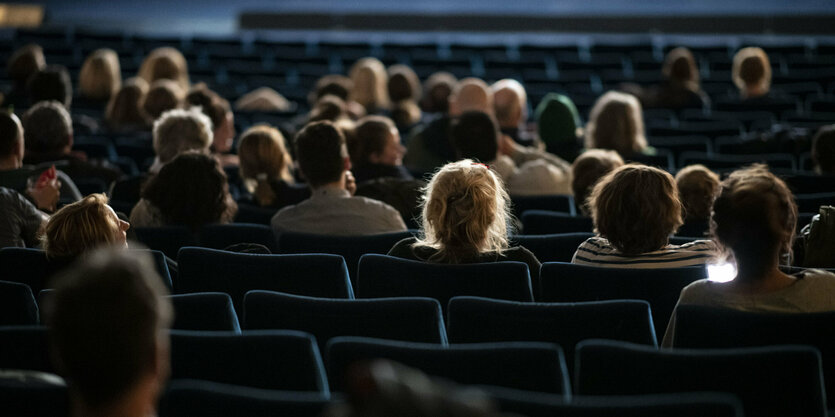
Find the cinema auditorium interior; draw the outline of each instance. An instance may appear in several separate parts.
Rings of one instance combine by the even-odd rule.
[[[166,417],[494,417],[835,417],[835,5],[829,0],[412,0],[166,0],[0,1],[0,417]]]

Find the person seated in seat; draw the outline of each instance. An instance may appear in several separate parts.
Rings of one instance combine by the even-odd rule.
[[[644,125],[641,104],[634,95],[611,91],[609,91],[600,97],[595,103],[590,112],[590,117],[585,129],[585,149],[608,149],[616,151],[626,160],[643,155],[651,155],[655,153],[654,148],[648,146],[644,131]]]
[[[788,275],[778,270],[782,259],[790,252],[796,228],[797,208],[790,190],[783,181],[768,171],[766,165],[756,165],[732,172],[722,183],[720,193],[713,205],[712,226],[711,232],[727,260],[736,265],[736,276],[730,281],[699,280],[682,289],[678,305],[691,304],[756,312],[815,312],[835,310],[835,274],[819,270],[807,270],[795,275]],[[663,346],[674,345],[675,317],[674,311],[663,340]]]
[[[605,176],[595,185],[588,200],[596,235],[581,244],[573,256],[572,263],[591,266],[629,268],[665,268],[702,265],[714,259],[714,243],[709,240],[698,240],[679,246],[669,244],[669,238],[682,223],[682,207],[675,181],[670,174],[660,169],[638,164],[627,164],[616,169]]]
[[[212,124],[213,138],[211,146],[211,150],[219,159],[223,167],[232,166],[237,166],[239,163],[237,155],[231,154],[234,140],[236,133],[234,125],[234,115],[231,109],[229,102],[213,91],[209,90],[205,84],[199,83],[192,87],[186,97],[186,102],[191,106],[198,106],[205,115],[210,119]]]
[[[684,47],[677,47],[668,52],[662,68],[664,83],[646,88],[633,84],[622,85],[624,91],[633,92],[641,101],[644,108],[660,108],[677,110],[687,108],[701,109],[710,103],[710,99],[700,86],[699,71],[696,61],[691,51]]]
[[[684,236],[701,237],[708,235],[711,209],[715,198],[719,191],[720,179],[718,175],[703,165],[698,164],[684,167],[676,174],[675,178],[684,210],[684,222],[677,234]]]
[[[185,98],[185,92],[181,89],[177,83],[171,80],[161,79],[151,84],[145,99],[142,104],[143,109],[152,120],[156,120],[164,113],[170,110],[182,108]]]
[[[349,99],[362,105],[365,109],[366,114],[380,114],[390,108],[387,86],[388,76],[384,64],[376,58],[370,57],[359,59],[352,67],[348,73],[353,85],[349,95]]]
[[[820,128],[813,138],[811,154],[815,172],[821,175],[835,176],[835,125],[829,125]]]
[[[117,54],[113,49],[102,48],[94,51],[86,58],[81,68],[79,75],[79,92],[81,97],[87,100],[91,104],[104,104],[121,89],[122,80],[119,59]]]
[[[533,135],[527,129],[528,110],[527,93],[524,87],[517,80],[508,78],[500,80],[491,85],[493,97],[493,110],[501,132],[503,135],[507,135],[517,143],[526,146],[531,146],[535,144]]]
[[[509,261],[526,262],[533,277],[538,274],[540,263],[530,251],[520,246],[511,247],[509,243],[509,233],[511,229],[510,199],[499,176],[485,165],[466,159],[445,165],[434,175],[425,189],[423,198],[420,237],[407,238],[394,245],[387,255],[408,259],[437,263],[448,263],[452,264]]]
[[[588,197],[597,182],[608,173],[621,166],[624,165],[624,161],[617,152],[609,150],[597,149],[592,149],[583,153],[575,159],[571,167],[572,175],[572,182],[571,184],[575,202],[580,214],[584,216],[589,216],[591,212],[589,206]]]
[[[399,64],[389,67],[387,88],[391,105],[391,118],[401,133],[405,134],[422,119],[422,113],[418,104],[422,94],[420,81],[417,75],[409,66]]]
[[[733,59],[732,72],[733,82],[739,90],[739,94],[744,103],[750,100],[760,99],[764,100],[768,98],[772,78],[770,61],[764,50],[758,47],[747,47],[739,50],[735,55]]]
[[[567,161],[575,160],[582,147],[583,128],[577,108],[568,96],[549,92],[542,100],[536,108],[535,113],[538,141],[544,144],[546,151],[562,158]]]
[[[123,133],[130,133],[148,130],[152,120],[143,107],[149,88],[147,82],[140,78],[135,77],[126,80],[124,84],[111,99],[108,104],[105,114],[105,121],[109,129],[114,132]]]
[[[16,108],[24,108],[29,105],[26,85],[29,78],[34,74],[41,70],[46,66],[46,62],[42,47],[36,44],[27,44],[14,51],[7,61],[6,70],[6,74],[13,82],[10,90],[4,92],[2,99],[2,104],[4,107],[13,106]]]
[[[16,191],[0,186],[0,213],[4,213],[0,217],[0,248],[7,247],[33,247],[37,246],[48,216]],[[54,205],[58,199],[58,192],[57,188],[53,188]]]
[[[285,145],[284,137],[278,129],[268,125],[257,125],[248,129],[241,135],[238,147],[238,153],[240,160],[240,174],[246,188],[252,195],[254,202],[261,207],[281,208],[290,205],[300,203],[311,196],[311,190],[305,185],[296,184],[291,173],[292,161]]]
[[[160,168],[171,161],[182,152],[193,151],[208,154],[213,140],[213,136],[211,120],[207,116],[195,109],[185,110],[181,108],[164,112],[161,117],[155,121],[153,129],[153,146],[156,156],[154,163],[149,170],[152,174],[158,172]]]
[[[45,317],[50,329],[49,335],[51,354],[56,369],[66,380],[70,402],[70,416],[108,416],[141,417],[156,415],[156,405],[170,372],[168,329],[172,323],[173,309],[165,288],[148,254],[104,249],[93,253],[58,279],[54,292],[45,306]]]
[[[392,232],[406,230],[406,225],[396,209],[379,201],[353,195],[356,190],[356,184],[350,171],[351,165],[343,133],[332,123],[326,120],[309,124],[297,134],[295,142],[296,146],[296,156],[301,173],[312,190],[312,196],[301,203],[283,208],[271,220],[272,227],[277,234],[286,231],[321,234],[344,235],[361,235]]]
[[[353,167],[352,171],[358,184],[383,177],[393,177],[408,180],[413,178],[409,172],[402,166],[402,159],[406,150],[401,144],[400,135],[394,123],[389,118],[381,116],[368,116],[359,120],[354,130],[354,134],[348,145]]]
[[[123,248],[127,247],[127,231],[130,227],[130,223],[120,219],[114,211],[108,204],[108,198],[103,194],[91,194],[79,201],[63,207],[50,217],[45,227],[42,245],[47,257],[51,260],[71,260],[86,252],[102,246],[109,246]]]
[[[143,61],[138,72],[137,76],[145,80],[149,85],[160,79],[166,79],[171,80],[177,83],[183,91],[189,91],[190,85],[187,61],[180,51],[171,47],[161,47],[153,50],[149,53]]]

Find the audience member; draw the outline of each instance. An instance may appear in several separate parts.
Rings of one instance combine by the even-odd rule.
[[[578,110],[570,98],[564,95],[553,93],[548,93],[539,104],[535,111],[535,118],[537,125],[538,140],[545,145],[545,150],[562,158],[567,161],[575,160],[582,147],[580,139],[583,135],[583,129]]]
[[[29,78],[34,74],[46,67],[46,62],[44,56],[42,47],[36,44],[27,44],[14,51],[10,58],[8,59],[6,69],[8,77],[14,82],[11,89],[5,93],[2,104],[6,106],[12,105],[16,108],[25,108],[29,103],[26,85]]]
[[[66,67],[58,65],[49,65],[35,73],[27,80],[27,88],[30,104],[34,105],[42,101],[57,101],[62,104],[65,108],[70,109],[72,98],[72,85],[68,71]]]
[[[60,277],[45,309],[45,320],[48,325],[52,357],[55,367],[66,381],[70,399],[70,414],[74,416],[113,416],[136,417],[156,415],[157,400],[169,375],[169,344],[167,332],[172,322],[173,310],[165,288],[148,255],[143,253],[108,250],[101,250],[92,254]]]
[[[623,160],[617,152],[609,150],[597,149],[592,149],[583,153],[575,159],[571,167],[572,177],[572,187],[575,203],[581,214],[585,216],[590,216],[591,210],[589,206],[588,197],[596,184],[603,176],[625,164]]]
[[[654,152],[653,148],[648,147],[645,135],[641,105],[635,97],[629,94],[611,91],[606,93],[597,100],[590,113],[590,118],[586,126],[585,137],[585,147],[589,149],[598,148],[615,150],[625,159],[629,159],[635,155],[650,154]]]
[[[93,102],[105,103],[120,90],[122,80],[119,59],[117,53],[111,49],[103,48],[94,51],[86,58],[81,68],[79,75],[79,92],[81,96]]]
[[[734,57],[733,61],[732,72],[733,81],[739,90],[740,96],[743,100],[754,99],[767,96],[769,94],[771,82],[771,67],[769,59],[765,51],[758,47],[746,47],[738,51]]]
[[[142,108],[151,120],[156,120],[164,113],[169,110],[182,108],[185,100],[185,93],[175,81],[165,79],[161,79],[154,82],[150,87],[142,104]]]
[[[158,172],[161,167],[169,162],[182,152],[195,151],[208,154],[213,138],[211,120],[197,109],[188,110],[176,109],[163,113],[161,117],[155,121],[153,128],[153,147],[156,154],[155,161],[149,171],[153,173]]]
[[[635,164],[627,164],[616,169],[602,178],[594,187],[588,201],[597,236],[590,238],[580,245],[573,257],[572,263],[596,266],[628,268],[662,268],[701,265],[711,261],[714,255],[713,242],[706,240],[699,240],[679,246],[669,244],[669,238],[682,223],[682,207],[675,181],[670,174],[657,168]]]
[[[24,113],[22,123],[24,130],[26,151],[23,163],[29,164],[54,163],[72,179],[90,178],[99,179],[107,186],[122,176],[122,172],[108,161],[102,160],[88,160],[85,154],[72,151],[73,141],[73,126],[71,118],[66,108],[57,101],[42,101],[30,108]]]
[[[16,191],[5,187],[0,187],[0,210],[3,214],[0,218],[0,248],[9,247],[34,247],[38,244],[43,227],[49,217],[29,201],[22,195]],[[53,189],[53,207],[58,199],[58,189]]]
[[[528,115],[527,93],[521,83],[514,79],[503,79],[496,82],[490,87],[493,95],[493,108],[495,116],[502,134],[507,135],[519,144],[526,146],[530,146],[534,144],[534,138],[527,130],[526,126]]]
[[[258,205],[264,207],[281,208],[289,205],[296,204],[310,197],[311,193],[308,187],[295,184],[291,173],[292,161],[286,149],[283,135],[276,128],[266,125],[257,125],[248,129],[241,135],[238,147],[238,153],[240,160],[240,175],[244,179],[246,188],[253,194],[254,202]]]
[[[400,241],[389,251],[388,255],[403,258],[438,263],[463,263],[517,261],[526,263],[533,275],[539,270],[540,263],[532,253],[523,247],[510,247],[508,238],[511,216],[509,207],[510,199],[498,175],[486,166],[466,159],[445,165],[431,179],[424,192],[421,225],[421,234],[419,238],[411,237]]]
[[[338,121],[349,118],[349,113],[347,108],[347,104],[340,98],[334,95],[326,95],[316,102],[307,119],[309,122],[324,121],[338,122]]]
[[[46,224],[42,244],[48,258],[60,260],[68,260],[99,247],[106,246],[127,248],[126,233],[131,224],[120,219],[114,211],[108,204],[108,198],[103,194],[91,194],[76,202],[65,206],[52,215]]]
[[[237,205],[229,193],[226,175],[215,158],[206,154],[191,152],[184,152],[162,167],[157,175],[151,178],[141,193],[142,198],[130,213],[130,221],[137,227],[157,227],[171,225],[183,225],[195,232],[203,225],[214,223],[228,223],[233,220],[237,210]]]
[[[180,51],[171,47],[162,47],[152,50],[143,61],[138,72],[138,76],[143,79],[149,84],[161,79],[168,79],[177,83],[183,91],[188,91],[190,87],[187,62]]]
[[[151,119],[142,106],[148,92],[148,84],[142,78],[134,77],[126,80],[116,94],[112,96],[107,106],[105,114],[105,121],[109,129],[116,132],[129,132],[146,130],[149,127]]]
[[[402,159],[406,149],[401,144],[399,132],[391,120],[382,116],[368,116],[359,120],[354,131],[354,139],[349,141],[348,145],[353,167],[352,172],[358,184],[378,178],[389,177],[404,179],[413,179],[411,175],[402,165]]]
[[[699,280],[682,289],[678,305],[692,304],[759,312],[814,312],[835,310],[835,274],[818,270],[806,270],[795,275],[788,275],[778,270],[782,257],[790,252],[797,218],[797,208],[791,192],[783,181],[769,172],[764,165],[756,165],[733,172],[721,185],[721,191],[713,205],[712,234],[728,259],[735,264],[737,272],[736,277],[726,282]],[[675,313],[673,313],[663,341],[664,346],[674,346]]]
[[[390,106],[387,91],[387,80],[388,76],[384,65],[377,58],[367,57],[359,60],[351,67],[349,75],[353,83],[353,87],[349,95],[349,99],[363,105],[367,114],[376,114],[388,110]]]
[[[62,185],[56,174],[56,178],[39,183],[33,177],[40,175],[40,170],[23,165],[24,153],[24,132],[20,121],[17,116],[12,113],[0,112],[0,187],[8,188],[21,194],[40,210],[50,212],[54,211]],[[8,203],[10,195],[5,196]]]
[[[835,175],[835,124],[825,126],[820,128],[813,138],[811,154],[815,172],[821,175]]]
[[[397,64],[388,68],[388,91],[391,104],[391,117],[400,132],[405,133],[420,121],[422,116],[420,108],[418,104],[422,96],[420,80],[412,69],[405,65]]]
[[[211,147],[212,151],[219,157],[223,166],[233,166],[238,165],[238,160],[237,156],[229,153],[232,149],[235,135],[234,116],[228,101],[209,89],[205,84],[199,83],[191,89],[186,97],[186,101],[189,105],[199,107],[204,114],[211,120],[213,132],[213,139]]]
[[[690,165],[679,170],[675,177],[680,198],[682,202],[684,211],[684,224],[678,229],[678,235],[700,237],[708,234],[712,206],[720,188],[720,179],[718,175],[703,165]]]
[[[690,108],[701,109],[710,104],[710,99],[700,87],[699,70],[692,52],[684,47],[677,47],[668,52],[662,68],[664,83],[646,88],[633,84],[625,84],[622,89],[637,96],[645,108],[655,108],[676,109]]]
[[[312,190],[311,198],[298,204],[281,209],[272,219],[272,226],[276,233],[287,231],[340,235],[362,235],[407,230],[404,222],[397,210],[384,203],[366,198],[353,196],[356,185],[349,170],[351,166],[343,134],[330,122],[323,121],[311,123],[299,132],[296,138],[296,154],[299,168]]]
[[[236,100],[234,106],[235,110],[262,112],[287,112],[295,109],[295,104],[273,89],[268,87],[260,87],[252,91],[243,95]]]
[[[447,114],[449,110],[449,98],[458,82],[455,76],[447,72],[440,71],[433,74],[426,80],[423,86],[424,91],[423,98],[421,102],[421,107],[423,111],[429,114]]]

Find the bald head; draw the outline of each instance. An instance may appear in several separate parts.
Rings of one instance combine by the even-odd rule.
[[[513,79],[503,79],[493,84],[491,88],[493,95],[493,105],[497,121],[502,128],[513,128],[517,127],[527,119],[527,96],[524,87],[517,81]]]
[[[493,114],[493,99],[492,94],[487,84],[480,79],[471,77],[462,80],[456,85],[450,97],[450,115],[457,116],[466,111],[481,111],[489,114]]]

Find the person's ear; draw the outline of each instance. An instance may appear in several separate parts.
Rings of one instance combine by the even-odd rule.
[[[349,157],[343,157],[343,170],[347,171],[351,170],[352,166],[351,161]]]

